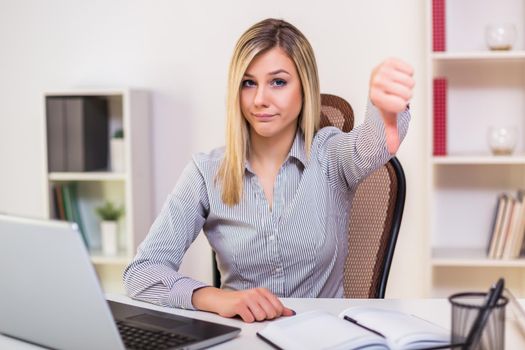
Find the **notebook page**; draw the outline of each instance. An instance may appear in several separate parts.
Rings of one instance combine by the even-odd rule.
[[[366,346],[371,346],[375,349],[388,349],[384,339],[374,334],[337,317],[327,312],[321,311],[312,311],[301,313],[291,317],[281,318],[268,324],[269,325],[258,333],[283,349],[297,350],[322,349],[339,350],[356,349]]]
[[[415,349],[438,344],[448,344],[450,341],[450,332],[443,328],[416,316],[396,311],[369,307],[353,307],[341,312],[340,317],[347,315],[355,319],[360,323],[364,325],[380,332],[387,337],[392,348]]]

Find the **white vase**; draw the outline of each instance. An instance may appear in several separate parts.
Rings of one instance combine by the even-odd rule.
[[[110,152],[111,170],[114,172],[125,172],[125,157],[124,138],[112,138],[110,142]]]
[[[112,256],[117,255],[118,249],[118,228],[117,221],[102,221],[100,225],[101,231],[102,250],[104,255]]]

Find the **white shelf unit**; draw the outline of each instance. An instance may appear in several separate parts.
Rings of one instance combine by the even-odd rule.
[[[485,290],[500,276],[505,277],[507,284],[521,297],[525,296],[525,259],[505,260],[488,259],[485,252],[490,238],[497,197],[502,192],[515,193],[517,189],[525,188],[525,68],[524,22],[525,5],[523,0],[446,0],[446,52],[432,52],[432,0],[427,0],[428,102],[428,131],[429,205],[429,296],[444,297],[458,291]],[[443,77],[447,79],[447,156],[433,156],[433,78]],[[484,41],[485,25],[496,22],[514,22],[518,30],[517,40],[512,50],[493,52],[487,48]],[[518,142],[514,154],[510,156],[492,156],[488,147],[487,137],[488,127],[497,125],[515,125],[518,129]]]
[[[116,130],[122,129],[124,133],[125,172],[112,172],[108,163],[108,170],[81,172],[48,172],[48,161],[45,162],[45,206],[50,217],[55,217],[52,188],[56,184],[75,183],[77,190],[77,203],[89,243],[90,256],[106,292],[123,292],[121,280],[123,269],[135,254],[136,249],[147,233],[153,221],[152,198],[150,120],[149,94],[145,91],[126,88],[117,89],[101,89],[69,90],[45,92],[43,97],[44,125],[46,125],[46,99],[50,97],[73,97],[96,96],[107,100],[109,119],[108,141]],[[102,253],[100,234],[100,219],[95,212],[95,208],[108,200],[124,207],[125,214],[119,221],[118,254],[113,256],[107,256]],[[45,143],[43,149],[45,159],[47,159],[47,129],[44,133]]]

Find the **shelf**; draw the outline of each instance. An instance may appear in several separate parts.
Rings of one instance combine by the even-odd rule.
[[[126,174],[122,173],[106,172],[53,172],[48,174],[49,181],[126,181]]]
[[[100,251],[91,251],[90,254],[91,260],[93,264],[126,265],[131,261],[130,257],[128,256],[123,252],[119,252],[119,254],[115,256],[109,256],[105,255]]]
[[[466,165],[470,164],[477,165],[484,165],[482,164],[490,165],[494,164],[503,165],[507,164],[510,165],[518,165],[522,164],[525,165],[525,156],[521,155],[517,156],[503,156],[481,155],[458,155],[454,156],[432,156],[432,163],[436,165]]]
[[[443,134],[447,155],[436,156],[430,151],[428,155],[428,193],[425,211],[428,228],[426,243],[430,252],[428,290],[432,296],[444,296],[461,291],[484,289],[500,276],[505,277],[507,285],[516,288],[518,295],[525,295],[525,286],[522,282],[525,275],[525,257],[510,259],[489,259],[486,252],[493,233],[497,211],[498,196],[504,193],[515,196],[517,191],[525,187],[525,140],[522,136],[525,126],[525,43],[524,39],[525,19],[525,2],[517,0],[488,1],[468,0],[427,0],[427,48],[428,77],[426,87],[428,91],[427,120],[427,149],[433,150]],[[513,23],[517,30],[517,39],[512,44],[512,50],[490,50],[486,42],[486,27],[496,18],[505,23]],[[513,126],[519,131],[513,155],[493,155],[489,146],[490,127]],[[445,51],[432,51],[443,46]]]
[[[431,54],[431,58],[435,61],[468,61],[475,60],[473,61],[481,60],[496,61],[521,60],[525,61],[525,51],[473,51],[471,52],[435,52]]]
[[[44,147],[47,164],[43,167],[41,176],[45,179],[45,208],[49,218],[66,217],[80,221],[87,242],[94,250],[89,251],[90,261],[95,266],[104,290],[122,290],[122,270],[131,260],[138,246],[144,239],[154,219],[153,214],[150,146],[151,125],[149,92],[142,90],[115,87],[117,88],[68,89],[43,92],[42,108],[43,122],[46,129]],[[54,151],[66,154],[62,151],[72,149],[61,145],[50,146],[50,140],[55,140],[48,132],[48,118],[53,114],[48,107],[48,101],[52,98],[59,101],[63,98],[95,96],[106,102],[107,114],[108,162],[96,165],[95,171],[62,171],[73,167],[56,165],[50,158]],[[125,214],[120,223],[118,242],[120,250],[114,256],[102,254],[102,238],[100,232],[100,219],[96,212],[97,208],[107,202],[111,202],[125,208]],[[123,147],[126,163],[122,172],[111,171],[115,164],[111,161],[111,140],[108,138],[121,128],[125,136]],[[65,133],[84,132],[85,125],[81,124],[81,128],[77,130],[58,128],[49,130],[61,130]],[[71,111],[62,108],[62,120]],[[92,142],[89,146],[90,149],[97,145]],[[66,212],[66,200],[70,211]],[[61,160],[58,156],[52,159]],[[85,169],[81,167],[74,169]]]
[[[130,93],[130,89],[126,88],[90,88],[86,89],[79,88],[75,89],[65,90],[47,91],[45,95],[50,97],[55,96],[122,96]]]
[[[487,259],[485,249],[477,248],[465,248],[451,247],[449,248],[434,248],[432,251],[432,266],[435,267],[509,267],[525,267],[525,258],[515,259]]]

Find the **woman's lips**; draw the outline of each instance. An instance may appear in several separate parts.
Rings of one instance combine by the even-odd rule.
[[[257,120],[262,121],[267,121],[272,119],[276,114],[258,113],[254,113],[253,115]]]

